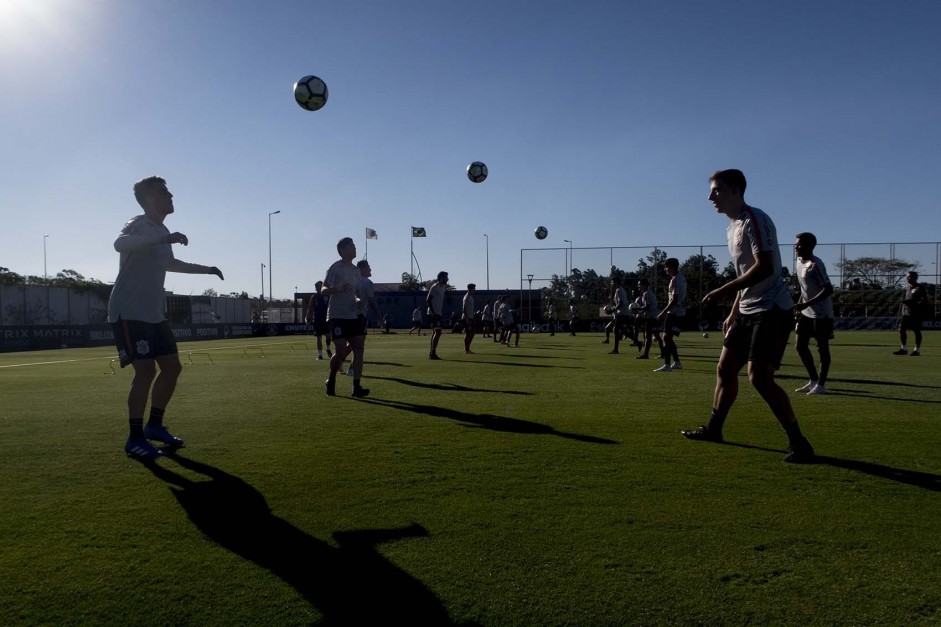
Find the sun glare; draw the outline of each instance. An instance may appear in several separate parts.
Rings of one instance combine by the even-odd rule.
[[[79,0],[0,0],[0,50],[4,55],[28,53],[44,49],[48,43],[69,35],[69,23],[75,19]]]

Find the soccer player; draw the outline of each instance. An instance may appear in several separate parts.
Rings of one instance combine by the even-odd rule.
[[[578,310],[575,299],[573,298],[569,300],[569,310],[570,332],[570,336],[576,336],[575,328],[575,324],[578,318]]]
[[[636,359],[649,359],[649,354],[654,336],[657,335],[656,330],[656,326],[658,306],[656,296],[647,279],[640,279],[637,284],[639,295],[639,302],[635,302],[634,311],[636,312],[645,334],[643,353],[637,356]],[[658,335],[658,345],[660,341]]]
[[[462,316],[465,327],[464,330],[465,337],[464,338],[465,354],[472,354],[471,345],[476,332],[476,325],[474,301],[474,296],[476,289],[476,285],[472,283],[467,285],[467,292],[464,297],[462,303]]]
[[[491,302],[487,301],[481,313],[481,325],[484,338],[487,338],[494,333],[493,322],[493,312]]]
[[[500,296],[497,312],[497,317],[501,323],[500,342],[508,347],[510,346],[510,340],[516,327],[515,321],[511,304],[508,299],[508,296],[505,294]],[[518,348],[518,333],[516,344]]]
[[[365,332],[357,301],[358,288],[361,276],[360,270],[352,261],[356,256],[356,247],[352,238],[344,237],[337,242],[337,249],[340,259],[332,264],[328,270],[321,289],[322,294],[329,297],[327,312],[328,326],[332,333],[336,350],[330,361],[329,377],[325,384],[327,396],[336,396],[336,376],[348,353],[352,350],[353,356],[350,368],[353,372],[353,382],[352,397],[364,397],[369,394],[369,390],[361,386]]]
[[[550,336],[555,336],[555,328],[557,325],[557,317],[555,305],[554,301],[551,300],[548,302],[547,319],[550,332]]]
[[[312,324],[317,340],[317,360],[323,360],[323,345],[325,339],[327,358],[332,357],[331,346],[331,336],[327,324],[327,309],[328,299],[321,294],[323,282],[318,280],[315,285],[315,293],[311,295],[305,317],[306,324]]]
[[[411,335],[413,331],[417,331],[419,336],[422,336],[421,331],[422,315],[420,307],[416,307],[413,311],[412,318],[412,326],[410,329],[408,334]]]
[[[914,271],[907,272],[906,280],[908,284],[901,305],[901,318],[899,327],[900,349],[894,352],[895,355],[904,355],[908,353],[907,344],[907,331],[912,330],[916,344],[910,356],[920,356],[922,337],[922,318],[928,303],[927,294],[924,286],[918,283],[918,273]]]
[[[620,277],[616,276],[611,279],[614,295],[613,301],[614,305],[614,322],[613,327],[615,340],[613,349],[609,354],[619,354],[619,346],[621,339],[629,334],[628,329],[631,323],[630,306],[627,292],[623,285]]]
[[[124,449],[128,456],[140,460],[152,460],[163,456],[163,452],[152,445],[150,439],[177,448],[184,446],[184,440],[170,434],[162,419],[173,394],[182,368],[174,335],[164,315],[165,303],[164,283],[167,271],[194,274],[213,274],[223,280],[223,273],[216,267],[184,262],[175,258],[171,248],[173,244],[188,245],[188,238],[182,233],[169,231],[163,222],[174,210],[173,197],[164,178],[152,176],[136,182],[133,189],[136,200],[144,212],[126,223],[114,243],[114,248],[120,255],[119,271],[109,300],[108,319],[112,326],[121,367],[133,365],[134,373],[127,402],[130,432]],[[151,405],[149,418],[145,427],[143,421],[149,395]]]
[[[667,304],[657,316],[657,320],[661,327],[662,346],[664,365],[654,370],[660,372],[668,372],[682,368],[674,338],[679,334],[686,312],[685,305],[687,290],[686,280],[679,272],[679,261],[675,258],[667,258],[664,263],[666,272],[671,279],[668,288],[669,299]]]
[[[833,329],[833,308],[831,295],[834,291],[823,262],[813,254],[817,241],[813,233],[806,232],[796,235],[795,250],[798,259],[797,276],[800,288],[800,300],[793,308],[797,317],[795,345],[796,350],[809,376],[808,383],[797,389],[796,392],[805,392],[809,395],[820,395],[826,393],[826,383],[831,362],[829,343]],[[820,358],[819,374],[808,344],[812,337],[816,339],[817,347]]]
[[[710,178],[710,200],[718,213],[728,217],[727,240],[737,277],[705,295],[703,304],[708,305],[734,295],[734,302],[723,326],[725,337],[717,368],[717,379],[711,415],[707,423],[695,429],[681,431],[686,438],[711,442],[723,442],[722,427],[738,394],[738,373],[747,362],[749,381],[769,407],[787,434],[790,445],[783,461],[791,463],[811,463],[814,459],[813,448],[801,431],[787,394],[774,380],[774,371],[779,368],[790,330],[793,303],[780,276],[782,268],[775,227],[770,217],[762,210],[749,206],[744,199],[746,180],[742,171],[731,169],[715,172]]]
[[[429,359],[438,360],[442,359],[437,355],[437,348],[442,332],[442,318],[445,290],[448,280],[448,272],[442,271],[438,273],[436,282],[430,288],[426,300],[430,313],[432,333],[429,357]]]

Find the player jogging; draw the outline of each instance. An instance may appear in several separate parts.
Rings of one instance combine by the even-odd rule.
[[[112,326],[121,367],[133,365],[134,373],[127,402],[130,432],[124,449],[128,456],[140,460],[151,460],[163,456],[163,452],[152,445],[149,440],[159,441],[171,447],[183,447],[183,440],[170,434],[163,420],[166,408],[173,395],[182,368],[174,335],[164,315],[165,303],[164,283],[167,271],[194,274],[214,274],[223,280],[223,273],[216,267],[188,263],[174,258],[172,244],[188,245],[188,238],[180,232],[171,233],[164,223],[167,216],[174,212],[173,196],[169,191],[165,180],[157,175],[137,181],[133,189],[136,200],[145,212],[126,222],[113,246],[120,255],[119,271],[109,299],[108,319]],[[151,404],[150,414],[146,426],[142,423],[149,395]]]
[[[793,304],[781,279],[781,260],[774,223],[766,213],[745,203],[746,180],[742,171],[732,169],[715,172],[710,178],[710,199],[717,212],[728,217],[727,238],[730,253],[737,277],[709,293],[702,299],[705,306],[735,294],[730,313],[723,323],[725,337],[717,368],[717,378],[711,415],[707,423],[695,429],[681,431],[685,438],[710,442],[723,442],[722,429],[728,414],[738,395],[738,374],[747,362],[749,381],[775,415],[788,437],[789,447],[783,461],[791,463],[811,463],[814,459],[814,450],[802,433],[787,394],[774,380],[774,371],[779,368],[790,330]]]

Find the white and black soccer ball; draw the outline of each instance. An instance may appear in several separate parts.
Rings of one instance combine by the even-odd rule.
[[[614,312],[614,308],[613,306],[609,304],[610,305],[605,305],[603,309],[605,313],[610,315]]]
[[[709,338],[709,334],[708,332],[704,332],[702,335],[702,337],[707,339]]]
[[[483,162],[475,161],[468,165],[466,170],[468,179],[472,182],[477,183],[482,183],[488,177],[488,168]]]
[[[548,235],[548,229],[544,226],[538,226],[534,231],[534,235],[537,239],[542,240],[546,239]]]
[[[297,104],[306,110],[311,111],[316,111],[322,108],[326,104],[328,97],[328,90],[327,86],[323,80],[316,76],[310,75],[301,78],[294,85],[294,96]]]

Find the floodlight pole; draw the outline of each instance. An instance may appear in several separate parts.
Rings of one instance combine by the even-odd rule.
[[[44,234],[43,238],[44,272],[44,279],[48,281],[47,264],[47,245],[46,243],[49,236],[48,234]]]
[[[263,262],[260,264],[261,268],[261,299],[263,307],[265,306],[265,301],[264,278],[264,270],[266,266]]]

